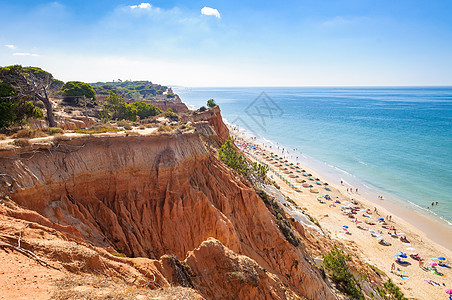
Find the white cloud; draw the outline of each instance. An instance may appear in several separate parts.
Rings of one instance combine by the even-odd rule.
[[[19,52],[17,53],[13,53],[14,56],[30,56],[37,57],[40,55],[32,53],[27,53]]]
[[[16,49],[17,47],[16,46],[11,44],[6,44],[8,45],[3,45],[6,47],[10,49]]]
[[[134,5],[128,6],[132,9],[151,9],[152,7],[153,6],[149,3],[142,3],[138,5]]]
[[[214,16],[218,18],[221,18],[219,11],[216,9],[208,7],[203,7],[201,10],[201,14],[210,16]]]

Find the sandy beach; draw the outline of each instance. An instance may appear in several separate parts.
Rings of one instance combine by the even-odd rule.
[[[452,270],[450,266],[452,259],[452,230],[427,216],[386,200],[373,200],[367,198],[353,187],[341,182],[339,177],[336,182],[317,173],[307,165],[286,158],[280,149],[271,149],[240,132],[230,128],[231,134],[235,136],[237,144],[250,159],[264,163],[270,167],[268,176],[278,184],[282,193],[292,199],[318,220],[323,230],[333,239],[347,246],[348,251],[352,251],[364,261],[385,272],[402,290],[409,299],[448,299],[445,289],[452,288]],[[402,253],[407,254],[398,261],[395,255]],[[436,258],[445,257],[444,264]],[[418,255],[424,262],[420,262],[414,254]]]

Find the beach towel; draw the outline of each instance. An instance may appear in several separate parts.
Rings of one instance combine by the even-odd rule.
[[[428,279],[424,280],[424,282],[433,286],[441,286],[441,284],[437,282],[430,280],[426,280]]]
[[[442,277],[447,277],[445,274],[437,272],[438,271],[430,270],[431,273]]]

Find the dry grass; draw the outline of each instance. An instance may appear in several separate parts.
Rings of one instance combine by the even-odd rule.
[[[64,130],[60,128],[54,127],[50,127],[49,130],[49,134],[52,135],[59,134],[63,134],[64,132]]]
[[[19,138],[14,141],[14,145],[21,147],[23,147],[30,146],[31,144],[29,140],[25,138]]]
[[[160,132],[170,132],[174,129],[169,126],[163,125],[161,125],[159,126],[157,131]]]
[[[132,128],[131,123],[127,121],[126,121],[122,120],[124,121],[119,121],[115,124],[117,124],[117,126],[122,127],[127,130],[131,130]]]
[[[127,131],[126,134],[128,136],[140,136],[140,133],[135,131]]]
[[[188,288],[178,287],[162,288],[153,290],[149,288],[142,288],[127,284],[117,278],[106,277],[101,275],[83,276],[76,276],[72,275],[55,281],[56,290],[50,298],[55,300],[72,299],[85,299],[89,300],[100,299],[118,300],[127,299],[172,299],[176,300],[183,299],[199,299],[201,298],[197,292]]]
[[[101,133],[112,132],[116,132],[121,131],[121,129],[110,127],[98,127],[100,128],[84,129],[77,129],[72,132],[76,133],[91,134]]]
[[[32,138],[45,137],[49,135],[41,129],[39,128],[37,129],[23,129],[18,131],[14,134],[11,136],[14,138]]]

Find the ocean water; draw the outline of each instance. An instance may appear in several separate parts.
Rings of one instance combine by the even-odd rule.
[[[419,87],[399,88],[395,87],[347,88],[326,87],[278,88],[175,88],[175,92],[179,94],[185,103],[198,107],[204,105],[208,99],[213,98],[220,107],[224,118],[252,134],[271,141],[298,153],[301,165],[304,159],[316,162],[338,180],[345,178],[353,185],[365,188],[404,204],[452,224],[452,87]],[[438,202],[438,205],[431,206],[431,202]]]

